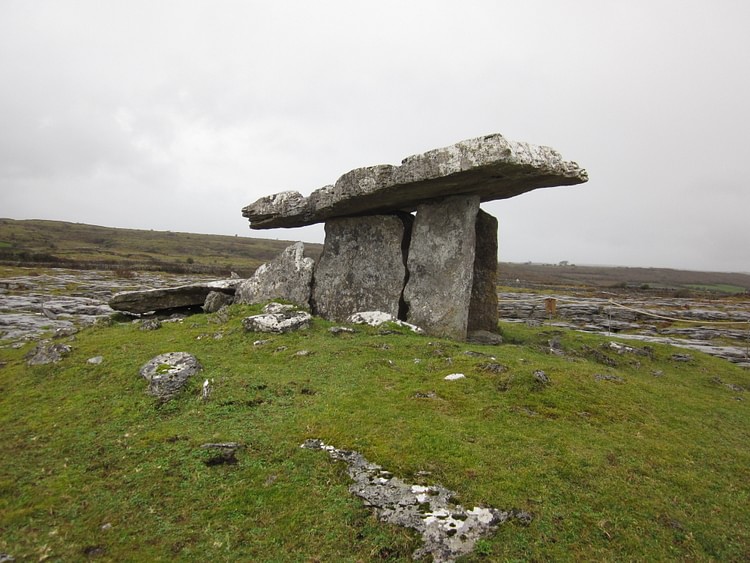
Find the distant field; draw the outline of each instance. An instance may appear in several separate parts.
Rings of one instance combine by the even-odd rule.
[[[522,287],[545,286],[590,287],[602,289],[632,289],[645,291],[690,290],[723,294],[740,294],[750,292],[750,275],[741,273],[703,272],[655,268],[585,266],[569,265],[565,266],[532,264],[501,263],[499,269],[499,283],[508,286],[518,285]]]
[[[99,269],[157,270],[182,273],[228,274],[232,270],[244,277],[250,275],[259,265],[272,259],[293,242],[249,237],[198,234],[147,230],[121,229],[54,221],[0,219],[0,264]],[[750,293],[750,274],[684,271],[672,269],[500,263],[498,283],[505,286],[536,287],[581,287],[612,290],[687,291],[709,292],[726,295]],[[322,249],[322,244],[306,244],[308,256],[317,258]]]
[[[54,221],[0,219],[0,263],[8,265],[29,265],[100,269],[160,270],[173,272],[227,274],[232,270],[243,276],[249,276],[259,265],[272,259],[293,242],[249,237],[196,234],[164,231],[121,229]],[[321,244],[309,244],[309,251],[312,256],[317,256],[322,248]]]

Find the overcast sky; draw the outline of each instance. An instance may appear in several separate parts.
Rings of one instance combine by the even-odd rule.
[[[579,186],[544,189],[482,207],[499,218],[500,260],[648,266],[725,271],[750,271],[750,194],[745,169],[750,159],[750,4],[747,0],[379,1],[0,0],[0,217],[53,219],[120,227],[224,234],[322,242],[323,226],[291,230],[250,231],[240,209],[262,196],[293,188],[306,195],[353,168],[384,163],[399,164],[403,157],[486,134],[501,133],[510,139],[551,146],[589,171],[590,182]]]

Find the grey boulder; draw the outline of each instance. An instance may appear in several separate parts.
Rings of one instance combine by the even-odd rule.
[[[68,355],[72,350],[70,345],[59,343],[52,344],[48,342],[41,342],[30,352],[26,356],[28,366],[44,365],[58,362],[62,360],[64,356]]]
[[[206,297],[203,306],[204,313],[217,313],[223,306],[231,305],[234,301],[235,297],[229,294],[219,291],[210,291]]]
[[[148,393],[162,400],[172,399],[186,384],[189,378],[202,370],[202,366],[194,356],[185,352],[171,352],[156,356],[141,367],[139,374],[149,382]]]
[[[239,286],[236,293],[235,302],[243,304],[253,304],[260,303],[274,299],[283,299],[304,307],[309,305],[313,272],[315,263],[314,259],[304,256],[304,246],[303,242],[297,242],[284,250],[277,258],[259,267],[252,277],[242,282]]]
[[[310,314],[304,311],[278,309],[270,309],[277,312],[269,312],[257,315],[246,317],[242,322],[244,329],[249,332],[257,332],[286,333],[308,328],[312,318]]]

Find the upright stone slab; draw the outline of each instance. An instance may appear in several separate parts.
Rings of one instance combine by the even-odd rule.
[[[238,287],[235,302],[249,304],[259,303],[275,299],[284,299],[304,308],[309,306],[312,278],[314,267],[314,259],[304,257],[304,245],[301,241],[286,248],[277,258],[270,262],[262,265],[258,268],[252,277],[245,281]]]
[[[385,312],[398,317],[402,293],[406,278],[405,253],[404,244],[408,245],[412,219],[411,215],[401,214],[340,218],[327,221],[324,249],[314,272],[312,295],[312,306],[314,314],[333,320],[344,320],[354,312],[376,310]]]
[[[498,248],[497,239],[498,223],[496,218],[479,209],[476,224],[476,239],[473,281],[468,322],[468,331],[485,331],[496,332],[498,327],[497,270],[497,258]]]
[[[411,238],[407,266],[409,273],[409,279],[404,290],[404,298],[407,308],[407,321],[426,330],[427,334],[460,340],[466,339],[474,273],[476,226],[480,200],[479,196],[459,196],[447,198],[441,201],[423,204],[418,207]]]

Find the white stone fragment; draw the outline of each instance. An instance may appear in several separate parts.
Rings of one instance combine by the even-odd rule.
[[[400,320],[388,313],[380,311],[365,311],[363,312],[358,312],[351,315],[347,318],[347,322],[354,324],[365,324],[376,327],[388,322],[407,328],[418,334],[422,334],[423,330],[417,326]]]
[[[470,516],[474,516],[477,520],[483,524],[489,524],[493,520],[493,516],[492,512],[488,509],[479,507],[475,507],[467,512]]]
[[[454,373],[444,377],[444,380],[449,381],[451,381],[465,378],[465,375],[461,373]]]

